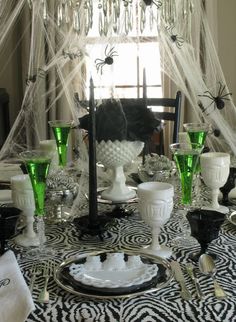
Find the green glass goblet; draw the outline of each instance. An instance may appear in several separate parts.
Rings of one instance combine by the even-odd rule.
[[[195,143],[197,144],[204,145],[205,143],[206,137],[210,129],[210,125],[207,123],[187,123],[183,124],[184,129],[186,130],[189,136],[191,143]]]
[[[44,217],[45,211],[44,207],[45,199],[46,181],[49,170],[51,159],[50,155],[45,154],[45,152],[41,150],[28,150],[30,151],[25,151],[20,154],[30,178],[33,190],[35,202],[35,214],[38,234],[39,242],[39,247],[31,249],[26,252],[26,257],[35,258],[51,256],[54,252],[50,248],[46,248],[44,244],[45,240],[46,240],[45,233]]]
[[[182,125],[187,132],[191,143],[199,144],[203,146],[204,147],[205,142],[207,135],[210,131],[211,127],[210,124],[206,123],[186,123]],[[201,184],[200,175],[200,161],[198,158],[197,166],[196,164],[194,175],[193,181],[194,181],[193,185],[194,197],[194,202],[195,206],[201,206],[200,201],[200,188]]]
[[[68,139],[69,135],[73,122],[73,121],[56,120],[54,121],[49,121],[49,125],[50,125],[53,131],[57,146],[58,155],[59,161],[59,166],[64,169],[67,163],[67,159]]]
[[[174,158],[179,174],[181,182],[181,203],[184,205],[190,205],[192,202],[192,187],[193,175],[195,172],[196,167],[198,163],[199,156],[203,148],[203,146],[199,144],[188,144],[177,143],[169,145],[174,157]]]
[[[186,227],[188,224],[186,217],[186,215],[189,210],[192,203],[192,187],[193,177],[199,158],[199,156],[203,148],[203,146],[199,144],[194,144],[176,143],[169,146],[173,154],[176,165],[180,179],[181,187],[181,200],[180,202],[183,207],[183,211],[179,211],[180,215],[180,223],[182,227],[183,231],[182,237],[178,237],[178,241],[179,240],[183,239],[183,243],[190,242],[190,233]]]

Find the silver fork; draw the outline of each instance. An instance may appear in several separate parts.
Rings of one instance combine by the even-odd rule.
[[[32,295],[33,291],[34,285],[35,284],[36,276],[40,271],[40,267],[38,262],[37,264],[36,262],[32,265],[31,274],[31,278],[30,282],[29,289]]]
[[[40,293],[38,297],[38,302],[43,303],[49,303],[49,291],[47,290],[48,282],[51,276],[53,276],[54,272],[54,262],[50,261],[46,261],[44,264],[43,271],[43,276],[45,280],[43,288]]]
[[[187,272],[189,275],[195,286],[197,296],[199,299],[203,298],[203,293],[202,293],[200,285],[196,274],[194,266],[193,267],[192,263],[187,263],[185,267],[186,267]]]

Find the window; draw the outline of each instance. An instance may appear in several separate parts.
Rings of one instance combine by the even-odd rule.
[[[143,69],[145,68],[146,72],[147,88],[147,93],[148,97],[162,97],[160,62],[160,57],[158,39],[156,30],[151,30],[146,27],[143,33],[140,36],[138,19],[134,20],[138,22],[131,35],[126,36],[118,36],[114,35],[110,38],[100,37],[96,29],[98,17],[94,17],[94,29],[89,33],[86,48],[88,55],[86,64],[87,76],[87,98],[89,91],[89,80],[92,75],[95,88],[95,99],[104,98],[108,98],[112,95],[111,91],[115,88],[114,96],[121,98],[129,98],[142,97],[143,93]],[[113,65],[99,64],[106,58],[105,51],[108,53],[113,47]]]

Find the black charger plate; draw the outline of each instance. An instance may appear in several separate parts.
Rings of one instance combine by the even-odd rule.
[[[138,255],[140,256],[142,261],[147,264],[156,264],[159,268],[156,276],[155,276],[150,280],[138,285],[128,286],[130,287],[106,288],[94,287],[94,286],[82,284],[82,283],[75,280],[69,273],[69,266],[73,264],[81,264],[85,263],[87,256],[106,256],[107,253],[111,253],[115,251],[100,251],[96,252],[84,254],[78,257],[71,258],[60,264],[56,271],[55,280],[60,287],[69,292],[75,294],[79,296],[99,298],[103,299],[106,298],[115,298],[132,297],[147,293],[153,292],[168,285],[173,275],[169,262],[159,257],[141,253],[136,251],[133,252],[129,251],[124,251],[125,256]]]

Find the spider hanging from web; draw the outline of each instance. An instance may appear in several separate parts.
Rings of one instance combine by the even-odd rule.
[[[26,84],[28,87],[31,83],[35,83],[37,79],[37,77],[44,78],[45,78],[46,73],[44,69],[42,68],[38,68],[38,72],[34,74],[30,75],[27,76],[26,80]]]
[[[206,97],[212,100],[211,104],[206,108],[204,108],[202,104],[200,107],[204,113],[214,102],[214,111],[216,107],[218,110],[222,110],[225,106],[225,104],[224,100],[231,100],[226,96],[230,96],[233,94],[231,93],[224,93],[226,86],[221,84],[223,83],[219,82],[219,89],[217,95],[215,96],[209,91],[205,91],[203,95],[197,95],[200,97]]]
[[[157,7],[158,10],[162,5],[162,2],[159,0],[143,0],[143,2],[147,5],[145,6],[149,6],[153,4]]]
[[[113,49],[115,48],[113,46],[108,52],[108,44],[105,49],[105,58],[104,60],[97,58],[95,61],[97,71],[98,73],[100,68],[101,73],[102,75],[102,72],[104,65],[112,65],[114,61],[113,58],[114,56],[118,56],[117,52]]]
[[[173,29],[176,27],[174,26],[170,27],[165,28],[168,30],[170,37],[174,44],[175,43],[177,47],[178,48],[180,49],[182,46],[184,42],[184,38],[180,36],[179,36],[173,32]]]

